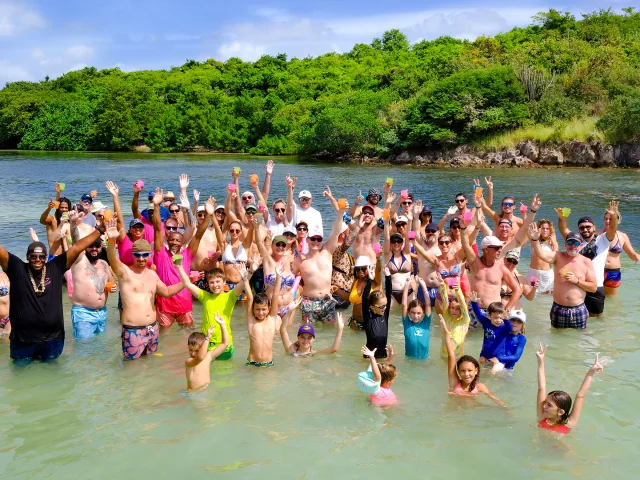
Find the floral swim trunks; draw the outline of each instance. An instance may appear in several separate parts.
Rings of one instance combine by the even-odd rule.
[[[125,360],[134,360],[139,358],[143,355],[149,355],[156,352],[158,348],[158,325],[156,321],[152,324],[147,326],[134,326],[122,325],[122,348]]]
[[[301,304],[302,317],[303,323],[314,323],[319,321],[326,322],[331,322],[335,321],[335,310],[336,302],[330,295],[323,298],[312,298],[303,296]]]

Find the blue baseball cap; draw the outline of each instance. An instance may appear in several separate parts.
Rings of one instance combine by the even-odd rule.
[[[148,199],[149,197],[150,199],[154,197],[155,193],[155,190],[151,190],[153,191],[149,191],[148,195]]]
[[[81,200],[82,202],[87,201],[91,203],[93,203],[93,197],[89,194],[84,194],[83,196],[82,194]]]
[[[304,333],[312,334],[311,335],[315,338],[315,332],[313,327],[309,324],[304,324],[299,327],[298,334],[298,336]]]

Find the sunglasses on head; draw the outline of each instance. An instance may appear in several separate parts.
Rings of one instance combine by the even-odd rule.
[[[275,243],[276,248],[277,247],[284,248],[288,245],[287,244],[286,242],[279,242]]]
[[[308,197],[301,197],[300,200],[303,201],[308,201],[311,199]]]
[[[170,213],[179,213],[180,210],[178,209],[170,209]]]
[[[132,252],[133,257],[138,258],[147,258],[150,256],[150,252]]]
[[[438,241],[438,244],[441,245],[450,245],[451,242],[449,241]]]
[[[516,204],[513,202],[503,202],[503,206],[508,207],[512,207]]]
[[[313,242],[321,242],[323,241],[323,237],[319,236],[314,236],[309,238],[309,240]]]
[[[580,246],[581,242],[577,240],[573,239],[565,241],[569,247],[570,246],[575,247]]]
[[[34,260],[45,260],[47,259],[47,255],[45,254],[39,254],[31,253],[33,254],[29,254],[29,259]]]
[[[232,233],[239,233],[242,231],[239,229],[229,229],[229,232]]]
[[[505,260],[507,261],[507,262],[514,265],[518,265],[519,261],[514,259],[509,258]]]
[[[276,208],[273,210],[277,213],[284,213],[286,210],[283,208]]]
[[[455,203],[464,203],[465,201],[465,199],[457,199],[456,198]]]
[[[306,227],[297,227],[296,230],[299,231],[308,231],[308,228]]]

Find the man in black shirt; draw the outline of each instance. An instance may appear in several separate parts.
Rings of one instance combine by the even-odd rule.
[[[80,254],[100,237],[100,231],[96,230],[89,235],[81,239],[66,252],[47,262],[47,248],[42,242],[32,242],[27,249],[27,264],[0,245],[0,266],[6,273],[11,283],[11,292],[10,315],[12,326],[10,338],[10,356],[15,361],[29,362],[33,360],[47,361],[57,359],[63,351],[65,333],[62,300],[62,282],[65,271],[70,268]],[[71,229],[77,228],[77,223],[81,222],[83,215],[73,212],[70,216]]]

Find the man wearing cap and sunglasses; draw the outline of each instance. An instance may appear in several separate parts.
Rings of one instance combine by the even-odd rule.
[[[301,222],[305,222],[309,226],[309,230],[318,232],[321,237],[323,236],[323,224],[322,217],[319,211],[311,207],[312,197],[310,191],[306,190],[300,191],[298,197],[299,204],[295,203],[293,197],[294,190],[297,183],[297,178],[292,178],[288,173],[285,179],[288,191],[287,198],[287,218],[290,224],[296,225]]]
[[[308,238],[309,250],[308,254],[295,260],[292,269],[294,273],[299,273],[302,278],[304,295],[301,303],[302,319],[304,323],[321,321],[325,322],[334,320],[336,303],[332,296],[331,282],[332,274],[332,256],[338,245],[338,238],[342,230],[344,214],[347,210],[348,206],[343,209],[338,209],[331,233],[324,246],[321,231],[310,229]]]
[[[92,227],[96,227],[96,218],[92,211],[93,201],[93,197],[89,194],[83,194],[81,197],[80,203],[83,207],[84,217],[82,221],[83,223]]]
[[[596,226],[592,218],[588,216],[582,217],[578,220],[578,229],[581,243],[579,247],[579,253],[592,261],[595,273],[597,288],[595,292],[587,291],[584,301],[590,317],[600,316],[604,313],[605,296],[604,287],[605,267],[609,249],[611,242],[615,239],[618,225],[618,202],[611,201],[606,211],[610,216],[611,220],[605,234],[596,235]],[[559,232],[565,237],[570,233],[568,228],[566,218],[563,214],[563,209],[557,208]]]
[[[26,362],[34,360],[47,361],[57,359],[63,351],[65,334],[62,298],[62,286],[64,273],[73,265],[79,255],[100,238],[102,231],[96,230],[87,236],[78,240],[66,251],[47,262],[47,248],[42,242],[32,242],[27,249],[27,264],[0,246],[0,266],[9,278],[12,290],[11,294],[10,313],[12,328],[10,336],[10,355],[13,360],[19,362]],[[83,217],[71,211],[70,218],[74,225]]]
[[[367,195],[364,199],[361,194],[357,197],[356,201],[348,213],[354,218],[359,217],[363,208],[368,207],[374,212],[373,215],[375,219],[382,217],[382,209],[378,205],[382,197],[379,193],[377,189],[370,189]],[[366,199],[367,203],[361,207],[359,205],[360,202]]]

